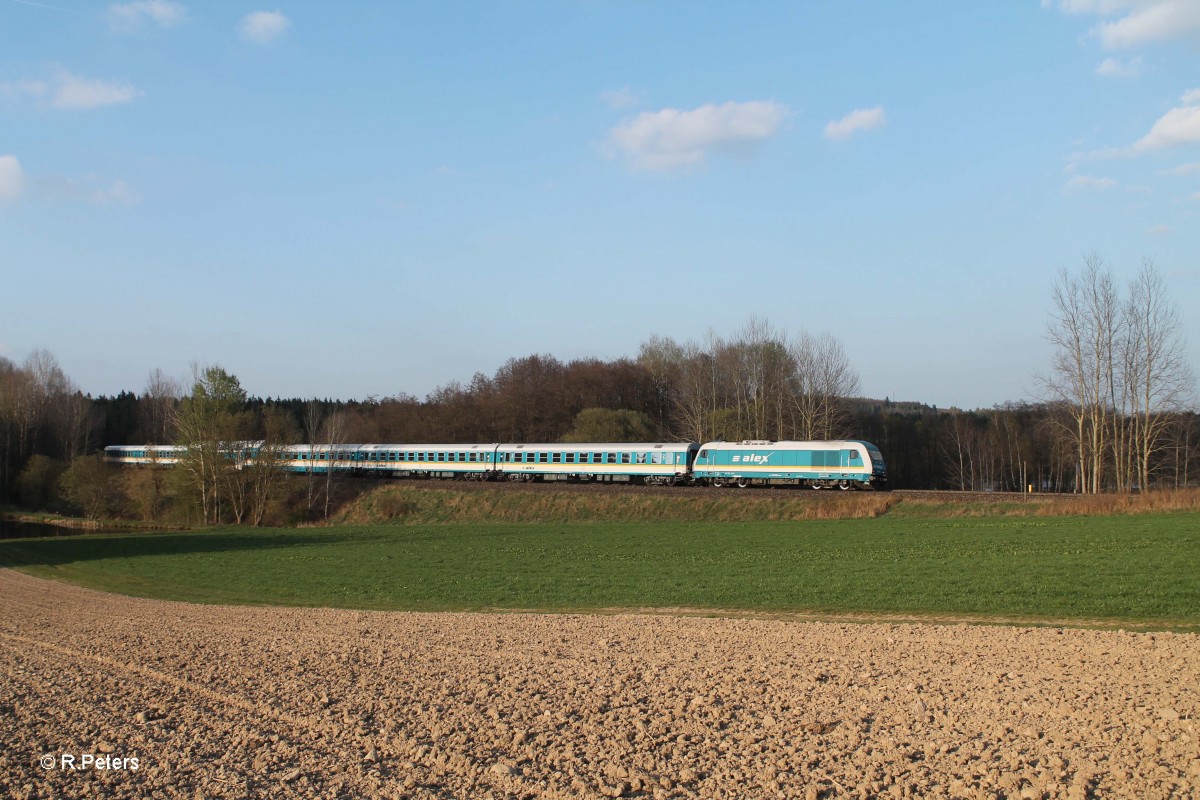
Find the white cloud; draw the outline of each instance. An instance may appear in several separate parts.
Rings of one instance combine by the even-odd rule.
[[[136,201],[136,197],[128,183],[122,180],[117,180],[107,187],[93,189],[89,196],[89,201],[98,204],[123,203],[130,203]]]
[[[825,126],[824,133],[825,137],[832,140],[844,140],[858,132],[874,129],[886,124],[886,116],[882,106],[868,109],[857,109],[839,120],[831,121]]]
[[[1117,186],[1117,181],[1111,178],[1079,175],[1072,178],[1066,183],[1065,188],[1075,190],[1100,191],[1108,190]]]
[[[1180,39],[1200,42],[1200,4],[1193,0],[1061,0],[1058,4],[1061,10],[1067,13],[1092,15],[1117,18],[1110,21],[1102,21],[1090,31],[1108,49],[1121,49],[1161,41]]]
[[[131,85],[76,76],[64,70],[58,70],[53,89],[52,105],[56,108],[73,110],[93,108],[130,102],[141,96],[142,92]]]
[[[1158,171],[1161,175],[1184,176],[1194,173],[1200,173],[1200,162],[1192,162],[1179,165],[1169,169]]]
[[[1160,223],[1152,226],[1147,230],[1147,233],[1154,236],[1163,236],[1171,233],[1171,229],[1168,225]]]
[[[750,152],[759,144],[777,133],[788,112],[784,105],[770,101],[751,101],[743,103],[728,102],[718,106],[709,104],[687,111],[670,108],[643,113],[609,131],[608,145],[624,155],[636,169],[663,171],[687,167],[702,163],[711,151]]]
[[[1159,0],[1141,3],[1127,15],[1113,22],[1101,23],[1095,31],[1105,48],[1114,49],[1125,48],[1158,41],[1177,39],[1200,41],[1200,4],[1192,0]]]
[[[252,43],[266,45],[272,43],[285,33],[291,26],[291,20],[281,12],[277,10],[272,12],[262,11],[250,13],[241,20],[238,29],[241,36],[246,40]]]
[[[24,183],[24,176],[18,159],[12,155],[2,155],[0,159],[0,204],[14,201],[21,193]]]
[[[1173,108],[1156,121],[1149,133],[1133,145],[1132,151],[1136,153],[1182,145],[1200,143],[1200,103]]]
[[[1200,105],[1200,89],[1193,89],[1186,92],[1182,95],[1181,102],[1185,105]]]
[[[1132,78],[1140,74],[1142,66],[1142,57],[1136,57],[1126,62],[1110,57],[1100,63],[1095,70],[1095,74],[1106,77]]]
[[[618,90],[608,90],[601,92],[600,99],[611,108],[615,109],[626,108],[636,105],[638,99],[636,94],[629,87],[625,87]]]
[[[111,29],[116,32],[127,33],[139,30],[148,22],[155,24],[163,28],[173,27],[181,23],[186,17],[186,9],[182,4],[168,0],[134,0],[133,2],[112,4],[108,10],[108,18]]]
[[[95,205],[123,204],[136,202],[138,198],[128,183],[123,180],[115,180],[110,183],[98,175],[89,174],[79,178],[73,178],[60,175],[41,175],[31,181],[31,190],[38,199],[61,203],[87,203]]]
[[[49,105],[54,108],[72,110],[93,108],[130,102],[143,95],[141,91],[131,85],[118,82],[84,78],[57,67],[52,78],[48,80],[28,79],[15,82],[0,82],[0,96],[14,101],[29,98],[39,102],[49,99]]]

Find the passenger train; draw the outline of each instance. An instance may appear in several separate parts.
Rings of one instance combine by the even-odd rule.
[[[313,472],[401,478],[450,478],[480,480],[538,481],[553,480],[617,482],[662,485],[698,484],[716,486],[795,485],[818,489],[887,489],[887,474],[884,460],[876,445],[856,440],[830,441],[760,441],[692,443],[403,444],[290,445],[277,449],[272,457],[279,468],[298,473]],[[183,446],[107,446],[104,456],[108,462],[127,465],[174,465],[187,452]],[[246,442],[227,447],[225,455],[240,464],[251,464],[258,456],[262,443]]]

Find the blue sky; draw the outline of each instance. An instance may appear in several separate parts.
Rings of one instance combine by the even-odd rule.
[[[842,341],[867,395],[973,408],[1032,397],[1050,356],[1042,335],[1054,276],[1095,252],[1125,281],[1150,257],[1162,273],[1185,321],[1193,367],[1200,367],[1200,0],[1078,0],[976,3],[294,2],[283,4],[0,0],[0,354],[16,361],[45,346],[86,392],[140,391],[153,368],[184,376],[191,362],[221,364],[255,395],[358,398],[427,391],[535,351],[562,358],[632,356],[651,334],[700,341],[709,329],[727,337],[757,314],[784,331],[832,332]]]

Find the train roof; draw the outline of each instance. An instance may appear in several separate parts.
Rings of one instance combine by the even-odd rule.
[[[366,444],[353,446],[364,452],[377,451],[422,450],[493,450],[497,447],[497,443],[467,443],[451,444],[441,443],[425,444]],[[326,445],[315,445],[321,447]]]
[[[706,449],[717,449],[721,450],[742,449],[748,450],[769,448],[814,450],[835,449],[842,449],[850,445],[858,445],[878,449],[874,444],[859,440],[784,441],[753,440],[736,442],[719,441],[709,442],[701,446]]]
[[[524,443],[502,444],[498,448],[503,452],[511,452],[528,449],[570,452],[600,450],[613,452],[658,450],[680,452],[698,447],[697,443],[608,443],[580,442],[578,443]]]

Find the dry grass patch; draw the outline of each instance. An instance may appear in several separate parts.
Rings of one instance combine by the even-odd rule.
[[[769,521],[786,521],[878,518],[901,501],[897,496],[884,493],[832,493],[796,492],[791,496],[749,490],[744,492],[735,490],[656,493],[549,491],[526,492],[495,489],[413,488],[400,485],[383,485],[356,500],[332,521],[338,524],[369,524],[389,521],[410,524],[462,522],[487,522],[510,523],[546,522]]]

